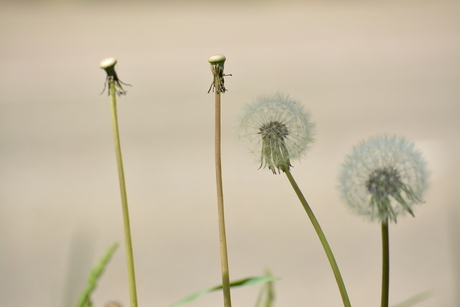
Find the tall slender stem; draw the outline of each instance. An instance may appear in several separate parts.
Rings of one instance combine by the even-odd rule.
[[[121,196],[123,216],[124,228],[125,243],[129,286],[131,303],[131,307],[138,307],[137,298],[135,275],[134,267],[133,250],[131,236],[129,214],[126,188],[125,183],[124,171],[122,157],[121,148],[118,125],[116,93],[115,84],[113,78],[109,78],[109,88],[111,100],[112,118],[113,131],[116,156],[119,177],[119,181]]]
[[[382,234],[382,280],[381,307],[389,307],[389,273],[390,269],[389,256],[389,233],[388,220],[384,220],[381,224]]]
[[[223,191],[221,156],[221,95],[217,85],[215,87],[215,155],[216,177],[218,207],[219,232],[220,238],[221,269],[222,271],[222,280],[224,300],[224,307],[231,307],[231,302],[229,274],[228,259],[225,225]],[[219,77],[215,76],[214,79],[214,84],[218,84],[216,79]]]
[[[326,238],[321,228],[319,223],[297,184],[288,168],[284,168],[284,172],[285,172],[289,180],[305,210],[307,214],[310,219],[313,226],[326,253],[328,259],[332,269],[345,307],[351,307],[347,292],[340,272],[334,256]]]

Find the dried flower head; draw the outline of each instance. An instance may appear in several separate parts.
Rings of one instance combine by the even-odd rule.
[[[260,96],[251,103],[245,106],[238,121],[237,131],[241,139],[245,142],[251,152],[255,154],[261,167],[268,167],[274,174],[287,170],[291,167],[291,160],[300,159],[305,153],[314,139],[314,123],[311,122],[309,113],[299,103],[279,93],[269,96]]]
[[[214,91],[214,90],[218,93],[225,93],[227,90],[224,85],[224,77],[227,76],[233,76],[230,74],[224,74],[224,64],[226,60],[225,56],[221,54],[217,54],[209,57],[208,61],[211,65],[211,70],[213,74],[214,77],[210,87],[208,91],[208,94],[211,90]]]
[[[115,84],[115,88],[117,95],[125,95],[127,92],[123,89],[122,85],[132,86],[129,84],[124,83],[120,80],[119,79],[115,70],[115,66],[117,62],[116,58],[110,57],[112,58],[107,58],[100,62],[100,68],[104,69],[106,71],[107,75],[106,80],[104,84],[104,88],[101,94],[105,91],[105,87],[106,88],[108,83],[112,82]],[[110,96],[110,90],[109,88],[108,93]]]
[[[382,222],[393,221],[397,223],[397,215],[403,215],[407,212],[413,216],[413,206],[422,202],[422,197],[428,186],[428,179],[429,173],[426,167],[426,163],[422,156],[421,152],[414,148],[414,143],[410,142],[404,138],[396,136],[380,135],[362,142],[353,148],[353,153],[347,156],[339,178],[340,183],[339,188],[345,202],[355,213],[365,216],[372,221],[377,220]]]

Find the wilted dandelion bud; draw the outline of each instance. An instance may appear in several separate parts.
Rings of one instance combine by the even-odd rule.
[[[116,93],[119,95],[125,95],[126,91],[123,89],[122,85],[132,86],[129,84],[124,83],[120,80],[119,79],[115,70],[115,66],[117,63],[117,59],[112,57],[109,58],[107,58],[100,62],[100,68],[104,69],[106,71],[107,75],[106,81],[104,85],[104,88],[101,94],[103,93],[107,85],[113,82],[115,86]],[[109,95],[110,93],[110,87],[109,89]]]
[[[309,146],[313,142],[314,128],[315,124],[311,122],[309,113],[299,103],[279,93],[269,96],[260,96],[251,103],[246,105],[243,110],[238,121],[237,132],[242,140],[256,157],[260,164],[260,167],[268,167],[274,174],[290,169],[292,160],[299,159],[304,155]]]
[[[231,76],[231,74],[224,74],[224,64],[226,60],[225,56],[221,54],[216,54],[216,55],[209,56],[208,61],[211,65],[211,71],[213,74],[214,78],[208,91],[208,94],[211,90],[215,90],[218,93],[225,93],[226,89],[224,83],[224,77],[227,76]]]
[[[413,216],[413,206],[422,202],[422,197],[428,186],[427,182],[429,173],[426,168],[426,163],[422,156],[421,152],[414,148],[414,144],[401,137],[383,135],[374,137],[362,142],[353,148],[353,153],[347,157],[340,174],[340,183],[339,188],[346,204],[356,213],[367,217],[372,221],[377,220],[382,222],[393,221],[397,223],[397,215],[403,215],[407,212]]]

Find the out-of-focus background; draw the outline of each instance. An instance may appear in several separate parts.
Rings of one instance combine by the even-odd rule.
[[[460,2],[446,0],[402,1],[13,1],[0,4],[0,306],[75,306],[90,270],[112,242],[122,243],[97,287],[93,306],[102,306],[111,299],[129,307],[120,201],[108,97],[101,93],[106,75],[98,63],[106,57],[117,57],[119,79],[133,85],[119,101],[119,116],[130,209],[140,306],[167,306],[183,297],[221,282],[213,148],[214,95],[206,93],[213,79],[206,59],[214,53],[226,54],[227,92],[223,96],[223,173],[231,280],[260,275],[268,268],[282,279],[275,284],[277,306],[341,306],[341,299],[326,257],[309,221],[284,175],[273,175],[267,170],[260,170],[232,132],[235,117],[242,106],[256,96],[281,91],[300,101],[309,109],[317,126],[317,140],[305,159],[294,164],[293,173],[321,223],[333,249],[354,306],[378,306],[380,298],[380,227],[351,214],[340,200],[336,185],[341,163],[357,142],[374,134],[395,133],[413,140],[425,155],[432,173],[431,187],[415,218],[407,217],[390,227],[391,253],[391,305],[428,290],[434,295],[416,306],[459,306],[460,206],[459,194]],[[257,295],[258,286],[232,290],[234,306],[253,306]],[[223,306],[221,293],[212,293],[188,306]]]

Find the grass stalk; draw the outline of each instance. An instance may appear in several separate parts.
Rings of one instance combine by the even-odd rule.
[[[123,217],[125,244],[129,287],[131,307],[138,307],[135,275],[133,253],[130,224],[127,196],[121,148],[118,124],[117,107],[116,94],[117,92],[114,78],[109,77],[108,80],[112,114],[112,120],[114,141],[119,178],[120,191],[121,195]]]
[[[351,307],[347,291],[337,264],[334,256],[326,238],[321,228],[319,223],[305,198],[288,168],[285,168],[284,171],[288,178],[299,199],[305,210],[314,228],[325,251],[335,277],[342,299],[343,303],[345,307]]]

